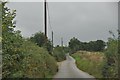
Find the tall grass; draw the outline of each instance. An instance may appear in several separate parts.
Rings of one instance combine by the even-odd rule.
[[[102,74],[102,69],[104,64],[105,58],[103,53],[99,52],[91,52],[83,51],[79,51],[74,54],[71,55],[75,58],[77,67],[81,70],[82,70],[90,74],[91,75],[92,75],[97,78],[102,78],[103,77]]]

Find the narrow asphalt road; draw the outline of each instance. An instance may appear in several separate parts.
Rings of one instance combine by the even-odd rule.
[[[71,56],[69,56],[69,54],[66,55],[66,60],[60,63],[60,65],[59,65],[59,70],[58,73],[54,76],[54,78],[92,78],[92,80],[95,80],[95,79],[93,79],[94,77],[88,74],[88,73],[86,73],[80,70],[76,67],[75,60]],[[90,80],[91,80],[91,79]]]

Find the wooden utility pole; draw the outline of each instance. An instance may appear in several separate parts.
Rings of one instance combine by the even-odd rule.
[[[52,32],[52,49],[53,47],[53,30]]]
[[[63,38],[61,38],[61,45],[63,48]]]
[[[44,31],[46,38],[46,44],[47,42],[47,4],[46,0],[44,0],[44,30],[46,31]],[[44,69],[46,70],[47,69],[46,64],[46,62],[44,63],[45,67]],[[44,77],[46,77],[46,75],[47,74],[43,73]],[[44,54],[44,58],[45,60],[45,56]]]
[[[44,23],[45,33],[46,38],[47,36],[47,4],[46,0],[44,0]]]

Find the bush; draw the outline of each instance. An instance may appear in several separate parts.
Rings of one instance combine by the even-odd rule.
[[[53,75],[57,72],[57,66],[56,62],[54,58],[48,54],[48,51],[47,51],[43,48],[38,47],[38,46],[31,42],[25,41],[27,42],[24,42],[21,48],[21,52],[23,52],[25,57],[24,58],[22,62],[22,66],[24,66],[24,73],[25,71],[24,76],[27,77],[36,78],[40,78],[49,77]]]
[[[57,61],[62,61],[66,59],[65,52],[63,48],[64,47],[55,47],[53,51],[53,55]]]
[[[6,33],[3,35],[2,44],[2,62],[3,66],[2,71],[3,77],[10,77],[11,75],[11,74],[15,73],[19,70],[19,66],[21,66],[21,63],[20,65],[22,58],[23,60],[23,57],[19,49],[21,46],[23,42],[22,38],[20,38],[22,37],[13,33],[8,33],[10,34]]]
[[[14,54],[11,54],[11,56],[8,52],[7,54],[3,56],[3,64],[6,64],[4,65],[3,66],[3,73],[5,72],[5,74],[3,74],[3,75],[4,79],[6,77],[11,77],[16,78],[14,77],[21,78],[19,77],[23,78],[21,77],[36,78],[45,78],[50,77],[56,73],[57,71],[57,65],[55,60],[52,56],[47,53],[49,52],[45,50],[47,49],[41,48],[33,43],[29,41],[24,41],[21,46],[22,47],[19,47],[16,51],[14,47],[13,50],[15,50]]]
[[[118,77],[118,60],[119,62],[118,57],[119,57],[118,52],[118,41],[119,40],[115,39],[110,38],[108,42],[107,49],[105,53],[105,54],[107,58],[107,59],[106,63],[103,68],[103,76],[107,78],[114,78]]]

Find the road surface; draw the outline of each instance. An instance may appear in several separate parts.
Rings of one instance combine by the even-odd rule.
[[[89,74],[82,71],[77,68],[75,64],[75,60],[70,56],[69,55],[68,53],[66,56],[66,60],[60,63],[59,65],[59,69],[58,73],[53,77],[56,78],[92,78],[92,80],[93,80],[94,77],[90,75]],[[95,80],[95,79],[94,78],[94,80]]]

